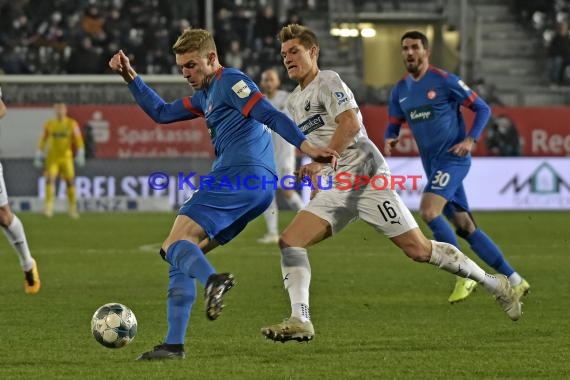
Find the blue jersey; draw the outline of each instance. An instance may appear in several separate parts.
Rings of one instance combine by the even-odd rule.
[[[430,66],[424,76],[416,82],[409,74],[399,81],[393,89],[390,96],[389,109],[390,124],[386,134],[386,138],[396,138],[398,134],[400,125],[405,121],[410,126],[419,149],[424,167],[431,167],[435,162],[452,161],[461,164],[470,165],[470,155],[460,157],[447,151],[454,145],[464,140],[467,135],[465,123],[461,111],[461,106],[468,107],[477,112],[473,127],[469,134],[476,142],[491,113],[488,105],[457,76],[440,69]]]
[[[215,152],[216,159],[213,165],[213,170],[224,167],[258,165],[263,166],[275,173],[272,143],[270,131],[260,122],[249,116],[251,109],[263,97],[255,83],[247,76],[237,69],[221,67],[211,81],[207,89],[198,91],[191,97],[183,99],[183,103],[187,110],[197,116],[201,116],[205,118]]]

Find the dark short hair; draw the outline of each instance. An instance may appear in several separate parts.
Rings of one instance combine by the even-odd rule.
[[[407,31],[401,38],[401,44],[405,38],[413,39],[417,39],[421,40],[422,44],[425,49],[429,49],[429,43],[428,39],[425,34],[422,33],[418,31]]]

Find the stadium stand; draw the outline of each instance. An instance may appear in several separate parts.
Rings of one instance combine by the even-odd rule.
[[[274,36],[281,25],[291,22],[305,23],[316,31],[322,44],[321,66],[335,68],[352,88],[361,103],[382,104],[386,102],[389,88],[369,88],[363,84],[362,51],[359,39],[342,39],[330,35],[331,22],[344,18],[364,17],[391,20],[418,18],[444,19],[451,28],[459,28],[457,8],[462,3],[469,7],[467,29],[461,31],[465,46],[463,77],[473,85],[483,80],[493,86],[505,105],[545,105],[566,104],[570,103],[570,87],[550,84],[548,80],[547,52],[557,23],[568,19],[568,1],[561,0],[529,1],[498,0],[453,1],[449,0],[393,0],[389,1],[355,0],[304,0],[274,1],[247,0],[213,2],[213,22],[221,63],[238,67],[257,80],[261,71],[270,66],[280,66],[278,51],[279,46]],[[177,74],[173,56],[165,53],[164,47],[171,45],[180,30],[190,25],[202,27],[206,24],[204,2],[153,0],[95,0],[35,2],[28,0],[0,0],[0,70],[6,74],[107,74],[107,58],[120,47],[126,51],[139,72],[146,75]],[[9,92],[16,102],[34,101],[37,94],[23,94],[17,89]],[[104,102],[121,100],[112,92],[107,96],[100,96]],[[566,70],[563,84],[569,82],[570,71]],[[284,82],[285,89],[291,88],[292,83]]]

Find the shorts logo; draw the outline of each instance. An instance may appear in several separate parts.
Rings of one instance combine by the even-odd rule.
[[[436,95],[437,95],[435,91],[433,90],[429,90],[427,93],[427,97],[430,101],[431,100],[435,99]]]
[[[251,90],[246,83],[242,80],[240,80],[232,86],[232,90],[236,93],[238,97],[243,99],[249,96],[251,92]]]
[[[304,121],[304,122],[299,125],[299,127],[301,131],[304,135],[307,135],[313,131],[321,127],[325,124],[321,116],[317,114]]]
[[[310,109],[310,101],[308,100],[306,100],[304,108],[305,111],[309,111]]]
[[[409,111],[409,118],[411,122],[421,122],[429,120],[432,120],[434,117],[434,111],[432,107],[430,106],[423,106],[425,107],[416,108]]]
[[[348,101],[348,99],[344,93],[339,91],[340,92],[335,92],[335,95],[338,100],[338,106],[339,106],[344,103]]]

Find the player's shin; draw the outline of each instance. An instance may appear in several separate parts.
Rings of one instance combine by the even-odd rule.
[[[451,273],[464,278],[469,278],[482,284],[488,291],[493,292],[500,284],[496,277],[488,274],[474,262],[452,245],[447,243],[439,242],[431,240],[432,248],[431,257],[429,263],[437,266],[441,269],[445,270]]]
[[[13,218],[9,226],[3,228],[4,233],[7,238],[12,246],[16,251],[18,255],[20,264],[24,271],[28,271],[32,269],[33,265],[33,260],[30,253],[23,225],[21,221],[17,216],[18,215],[13,214]]]
[[[171,264],[169,272],[169,285],[167,299],[167,309],[168,331],[164,343],[171,345],[172,344],[180,345],[184,344],[185,336],[192,306],[196,297],[196,288],[195,279],[187,276]]]
[[[54,203],[55,189],[55,184],[48,181],[46,184],[45,191],[45,210],[46,215],[51,216],[53,213]]]
[[[198,279],[203,286],[205,286],[210,276],[215,274],[215,270],[209,262],[200,248],[195,244],[185,240],[180,240],[171,244],[166,254],[165,258],[167,262],[176,267],[183,273],[188,276]]]
[[[298,247],[289,247],[281,249],[282,255],[281,264],[284,286],[287,290],[289,294],[292,310],[291,316],[299,318],[302,322],[310,320],[309,307],[309,291],[311,276],[311,269],[306,249]]]
[[[66,192],[67,192],[67,196],[69,207],[69,214],[73,214],[77,213],[77,206],[76,195],[75,186],[68,186]]]

